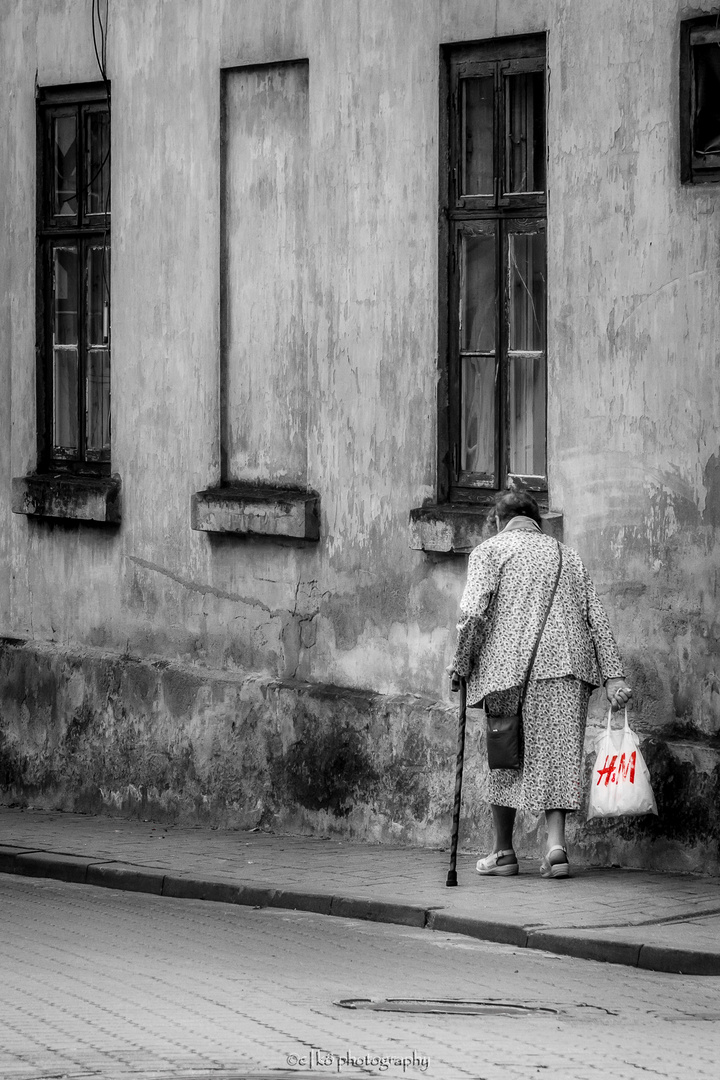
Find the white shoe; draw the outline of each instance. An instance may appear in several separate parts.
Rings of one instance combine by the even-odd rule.
[[[512,849],[508,849],[495,852],[477,862],[476,867],[476,872],[482,876],[513,876],[518,874],[519,870],[517,859]],[[498,860],[508,856],[512,856],[512,861],[499,865]]]
[[[543,878],[566,878],[570,876],[569,865],[566,847],[559,845],[555,845],[549,849],[542,861],[540,867],[540,873]],[[558,861],[551,863],[550,856],[554,851],[559,851],[563,853],[564,857]]]

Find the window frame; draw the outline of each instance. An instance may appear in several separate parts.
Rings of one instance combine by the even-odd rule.
[[[542,500],[547,492],[547,475],[510,473],[509,360],[509,296],[506,276],[510,270],[506,250],[511,231],[547,231],[547,80],[546,33],[536,35],[443,46],[441,52],[439,298],[438,503],[487,504],[494,493],[506,486],[513,476]],[[495,387],[495,474],[463,474],[460,469],[461,453],[461,276],[462,270],[458,237],[468,231],[488,229],[492,225],[495,231]],[[507,74],[543,72],[544,190],[512,192],[504,181],[507,174],[506,123]],[[463,118],[462,79],[484,77],[493,76],[493,194],[469,195],[462,192],[463,160]],[[542,355],[545,368],[544,420],[545,456],[547,451],[547,332]],[[544,302],[547,308],[547,256],[543,268],[546,285]]]
[[[92,476],[109,476],[111,471],[111,412],[110,389],[108,384],[108,446],[95,449],[87,446],[87,404],[90,392],[88,380],[93,343],[90,339],[87,296],[89,288],[87,252],[94,246],[103,248],[102,287],[107,296],[107,339],[98,351],[107,352],[108,380],[111,367],[111,299],[110,276],[111,235],[110,183],[111,179],[111,112],[109,84],[103,82],[38,88],[36,98],[36,380],[38,465],[41,470]],[[76,247],[77,335],[77,410],[78,446],[76,450],[54,446],[54,340],[53,335],[54,251],[64,245]],[[53,119],[64,114],[77,117],[76,213],[66,220],[53,212],[54,168]],[[87,210],[88,164],[86,157],[86,116],[98,112],[108,114],[107,167],[106,195],[104,209],[96,214]]]
[[[696,87],[694,69],[693,49],[695,45],[720,43],[720,12],[690,19],[682,20],[680,26],[680,143],[681,183],[694,185],[720,182],[720,151],[715,163],[708,165],[703,163],[700,155],[695,154],[694,139],[695,97]]]

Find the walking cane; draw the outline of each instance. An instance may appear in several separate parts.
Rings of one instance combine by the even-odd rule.
[[[447,875],[446,886],[457,886],[458,882],[457,877],[456,867],[461,799],[466,719],[466,680],[460,677],[459,696],[458,731],[454,801],[451,843],[450,868]]]

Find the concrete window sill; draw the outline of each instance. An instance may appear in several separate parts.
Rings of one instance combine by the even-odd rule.
[[[487,520],[491,505],[474,505],[438,504],[410,510],[410,545],[412,549],[430,552],[466,554],[485,539],[495,533]],[[541,511],[544,531],[559,540],[563,539],[563,514],[555,511]]]
[[[191,500],[191,526],[193,530],[211,533],[231,534],[301,541],[318,541],[320,533],[320,497],[316,492],[249,484],[238,484],[194,493]]]
[[[119,477],[93,477],[65,474],[39,474],[12,478],[12,510],[15,514],[46,518],[53,518],[110,524],[118,524],[121,518],[120,494],[121,484]]]

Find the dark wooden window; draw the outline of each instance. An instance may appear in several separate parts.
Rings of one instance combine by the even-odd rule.
[[[102,85],[40,90],[38,97],[38,417],[41,466],[81,472],[108,472],[110,464],[110,102],[106,86]]]
[[[516,477],[532,491],[546,491],[546,81],[544,36],[449,47],[444,51],[441,159],[441,352],[444,380],[440,400],[440,501],[480,501]]]
[[[720,182],[720,15],[685,20],[681,25],[680,104],[681,180],[686,183]]]

